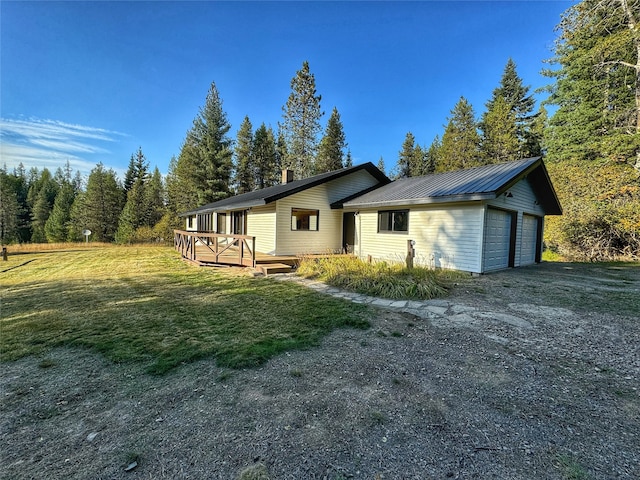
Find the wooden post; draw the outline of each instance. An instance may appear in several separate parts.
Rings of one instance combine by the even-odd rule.
[[[414,242],[411,240],[407,240],[407,249],[406,264],[408,269],[412,269],[413,267],[413,261],[415,254],[414,246]]]
[[[8,261],[8,256],[7,247],[2,247],[2,255],[3,261]]]

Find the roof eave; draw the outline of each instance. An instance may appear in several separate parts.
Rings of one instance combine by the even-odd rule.
[[[457,195],[452,195],[437,197],[432,197],[394,200],[387,201],[354,203],[355,202],[345,202],[343,207],[348,209],[367,208],[374,208],[408,206],[450,203],[471,202],[495,199],[496,195],[492,192],[480,193]]]

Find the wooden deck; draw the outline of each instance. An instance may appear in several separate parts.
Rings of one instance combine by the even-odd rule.
[[[302,256],[278,256],[255,251],[255,237],[250,236],[217,234],[201,232],[174,230],[174,248],[181,253],[183,259],[199,266],[210,266],[221,265],[250,267],[267,275],[271,273],[282,273],[289,272],[299,264]],[[304,255],[305,258],[323,258],[333,254],[318,254],[316,255]],[[344,256],[354,256],[351,254],[334,254]]]

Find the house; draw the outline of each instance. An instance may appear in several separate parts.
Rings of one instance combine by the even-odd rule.
[[[389,183],[389,179],[370,162],[361,165],[321,174],[301,180],[292,180],[293,172],[289,170],[283,171],[283,182],[278,185],[232,197],[205,205],[197,209],[181,214],[186,220],[187,231],[214,232],[220,234],[250,235],[255,237],[255,250],[264,254],[277,255],[292,255],[337,252],[343,251],[343,210],[336,206],[349,199]]]
[[[400,179],[343,203],[344,212],[354,212],[357,236],[355,252],[360,257],[370,257],[381,260],[403,260],[412,249],[414,264],[480,273],[541,262],[542,236],[545,215],[560,215],[562,210],[542,159],[538,157],[522,160],[418,177]]]
[[[345,249],[364,259],[404,262],[408,254],[413,257],[414,264],[481,273],[540,262],[545,215],[559,215],[562,211],[542,159],[540,157],[426,176],[399,179],[392,182],[370,162],[365,164],[294,181],[283,171],[283,184],[215,202],[181,215],[187,218],[187,230],[255,236],[255,251],[273,255],[292,255],[333,252]]]

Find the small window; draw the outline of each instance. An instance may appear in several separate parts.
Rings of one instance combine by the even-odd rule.
[[[318,231],[319,210],[313,210],[296,208],[292,208],[291,219],[291,230],[312,231]]]
[[[193,227],[193,223],[194,217],[192,216],[188,216],[187,219],[187,229],[192,229]]]
[[[378,211],[378,232],[395,232],[404,233],[408,232],[409,210],[395,210],[391,211]]]

